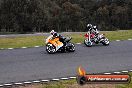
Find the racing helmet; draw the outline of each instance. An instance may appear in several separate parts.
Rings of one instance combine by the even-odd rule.
[[[93,26],[94,29],[97,29],[97,26]]]
[[[55,34],[55,31],[53,30],[51,30],[50,34],[53,35]]]
[[[87,24],[87,28],[90,29],[92,28],[92,24]]]

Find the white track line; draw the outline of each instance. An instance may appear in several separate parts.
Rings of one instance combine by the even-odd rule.
[[[5,48],[0,48],[3,49]]]
[[[103,73],[106,74],[112,74],[110,73]]]
[[[3,85],[0,85],[0,87],[3,87]]]
[[[120,72],[113,72],[117,74],[122,73]]]
[[[59,78],[62,80],[68,80],[70,78]]]
[[[121,40],[117,40],[115,41],[119,41]]]
[[[12,86],[12,84],[4,84],[4,86]]]
[[[41,47],[39,46],[33,46],[37,48],[37,47]]]
[[[52,81],[59,81],[61,79],[52,79]]]
[[[131,72],[132,72],[132,70],[128,70]]]
[[[76,77],[68,77],[71,79],[76,79]]]
[[[41,82],[49,82],[49,80],[41,80]]]
[[[24,83],[13,83],[16,85],[22,85]]]
[[[80,44],[82,43],[75,43],[79,45]]]
[[[14,48],[7,48],[11,50]]]
[[[27,82],[29,81],[25,82],[23,83],[25,84],[31,84],[33,82]]]
[[[28,47],[20,47],[24,49]]]
[[[121,72],[128,73],[128,71],[127,71],[123,71]]]
[[[34,81],[32,82],[34,83],[40,83],[40,81],[36,81],[38,80]]]
[[[132,40],[132,39],[128,39],[128,40]]]

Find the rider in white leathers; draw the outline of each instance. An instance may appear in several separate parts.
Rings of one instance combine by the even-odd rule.
[[[87,28],[90,33],[95,35],[96,42],[98,39],[99,41],[99,30],[98,32],[97,27],[92,25],[93,24],[89,24],[88,23]]]

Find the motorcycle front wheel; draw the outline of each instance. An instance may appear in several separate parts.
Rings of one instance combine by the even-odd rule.
[[[92,45],[92,42],[87,40],[86,38],[84,41],[84,44],[89,47],[93,46]]]
[[[69,47],[68,51],[70,52],[74,52],[75,50],[75,45],[73,43],[69,43]]]
[[[49,54],[53,54],[56,53],[56,50],[55,46],[54,46],[51,44],[47,44],[46,46],[46,50]]]

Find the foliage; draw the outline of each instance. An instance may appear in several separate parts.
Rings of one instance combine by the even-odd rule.
[[[55,29],[57,31],[86,31],[85,28],[87,23],[91,23],[95,25],[97,25],[100,30],[108,30],[127,29],[131,29],[132,27],[132,1],[130,0],[0,0],[0,32],[19,32],[23,33],[28,32],[47,32],[51,30],[51,29]]]

